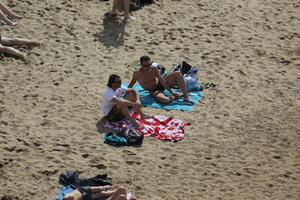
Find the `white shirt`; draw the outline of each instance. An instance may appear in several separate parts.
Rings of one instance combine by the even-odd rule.
[[[117,104],[111,100],[114,98],[120,98],[124,97],[125,93],[127,89],[127,88],[122,86],[116,90],[111,89],[113,88],[108,87],[105,91],[103,95],[101,106],[101,109],[105,116],[109,114],[108,113],[112,110],[111,109]]]

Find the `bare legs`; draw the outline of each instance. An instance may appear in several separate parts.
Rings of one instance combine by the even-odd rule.
[[[90,187],[91,192],[91,196],[93,200],[96,199],[103,197],[106,198],[110,198],[110,200],[127,200],[126,195],[126,190],[122,187],[119,188],[115,190],[108,190],[106,191],[103,189],[107,188],[107,189],[111,187],[109,186],[98,186],[96,187]],[[78,191],[77,189],[72,192],[66,195],[63,199],[64,200],[80,200],[82,199],[82,195],[79,190]]]
[[[4,46],[0,44],[0,52],[10,54],[18,57],[23,60],[26,60],[26,55],[22,53],[18,50],[11,47]]]
[[[39,46],[40,44],[39,42],[25,39],[15,38],[7,38],[2,36],[1,38],[1,42],[0,43],[4,45],[26,45]]]
[[[94,187],[91,187],[92,193],[92,199],[95,199],[103,197],[107,198],[111,197],[111,199],[109,200],[127,200],[126,195],[126,190],[122,187],[119,188],[115,190],[111,191],[112,190],[105,191],[101,190],[99,194],[99,191],[98,193],[94,193],[92,189]]]
[[[1,2],[0,3],[0,19],[9,25],[14,26],[18,24],[13,22],[4,15],[6,15],[12,18],[14,18],[21,19],[22,17],[23,16],[19,16],[14,13],[10,10]]]
[[[135,19],[134,17],[130,16],[129,6],[130,2],[130,0],[114,0],[113,3],[112,11],[105,14],[107,16],[113,17],[118,16],[118,12],[117,9],[119,1],[123,1],[124,13],[125,14],[124,17],[124,21],[127,21],[129,19]]]
[[[26,55],[22,53],[18,50],[11,47],[3,46],[4,45],[26,45],[39,46],[40,44],[39,42],[35,41],[34,41],[23,39],[16,38],[14,39],[7,38],[2,36],[1,38],[0,45],[0,52],[10,54],[18,57],[24,60],[26,59]]]
[[[152,116],[145,114],[142,110],[141,104],[139,99],[139,95],[137,91],[136,90],[132,88],[128,88],[125,95],[125,99],[130,102],[134,103],[134,105],[133,106],[129,106],[128,103],[123,103],[117,104],[116,111],[118,113],[120,112],[127,118],[125,119],[129,119],[133,125],[137,128],[143,128],[143,125],[141,124],[135,119],[131,117],[130,109],[133,107],[137,112],[141,114],[142,119],[149,118]]]
[[[184,100],[187,102],[193,103],[194,102],[190,100],[188,96],[188,93],[185,82],[184,83],[183,75],[180,73],[182,72],[174,72],[172,73],[166,77],[165,76],[166,83],[167,81],[168,86],[170,86],[176,81],[178,81],[178,84],[183,93]],[[175,99],[175,97],[171,96],[172,97],[165,96],[163,92],[161,91],[155,91],[153,94],[156,99],[157,100],[162,103],[168,103]]]

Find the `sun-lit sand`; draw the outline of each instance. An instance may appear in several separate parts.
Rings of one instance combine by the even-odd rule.
[[[300,87],[299,58],[300,54],[299,23],[299,10],[300,4],[298,0],[159,0],[154,4],[132,13],[136,20],[131,20],[125,26],[118,20],[104,19],[104,13],[111,9],[112,0],[105,2],[97,0],[3,0],[13,11],[26,17],[15,21],[19,24],[15,27],[0,25],[0,35],[8,37],[19,37],[39,40],[44,44],[40,47],[22,47],[18,49],[27,54],[27,62],[4,55],[0,56],[0,200],[29,200],[54,199],[58,191],[58,175],[67,170],[77,170],[84,178],[107,172],[116,186],[122,186],[136,194],[138,200],[273,200],[298,199],[300,195],[299,188],[299,132],[299,93]],[[103,117],[98,104],[110,73],[118,73],[126,83],[130,81],[134,66],[143,54],[171,69],[182,60],[201,67],[200,82],[215,86],[204,89],[204,96],[193,112],[160,110],[148,107],[143,110],[150,114],[158,114],[180,118],[192,124],[184,129],[188,134],[185,139],[177,143],[163,142],[146,136],[142,148],[124,147],[116,148],[103,144],[103,135],[97,131],[96,123]]]

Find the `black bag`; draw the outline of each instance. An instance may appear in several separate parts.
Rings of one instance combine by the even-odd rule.
[[[127,140],[128,144],[134,146],[138,146],[142,145],[144,137],[145,136],[141,133],[133,129],[125,129],[125,130],[122,134],[123,137]]]
[[[140,1],[142,5],[146,4],[150,4],[153,3],[153,0],[140,0]]]

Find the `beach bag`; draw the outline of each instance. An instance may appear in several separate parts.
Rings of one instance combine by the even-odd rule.
[[[180,64],[174,68],[174,69],[170,71],[170,73],[172,72],[179,71],[181,72],[183,76],[190,76],[196,79],[197,81],[198,79],[198,73],[200,68],[197,66],[193,66],[189,64],[185,61],[182,61],[181,64]]]
[[[202,91],[202,87],[200,83],[194,78],[190,76],[185,76],[184,79],[188,91]]]
[[[154,3],[154,0],[140,0],[140,1],[142,5]]]
[[[145,136],[141,133],[135,130],[136,129],[127,128],[127,130],[126,128],[122,134],[123,137],[127,140],[128,144],[134,146],[138,146],[142,145],[144,137]]]
[[[198,80],[198,73],[200,69],[201,68],[197,66],[193,66],[189,64],[186,61],[182,61],[181,64],[180,64],[174,68],[174,69],[170,71],[170,73],[178,71],[180,71],[184,77],[191,77],[195,79],[196,80]],[[170,87],[177,89],[179,89],[178,83],[177,81]]]
[[[104,143],[107,144],[114,146],[124,146],[129,145],[127,140],[122,136],[118,134],[114,133],[107,133],[104,137]]]
[[[64,185],[64,186],[71,185],[75,187],[78,187],[80,185],[79,174],[75,171],[70,170],[65,173],[61,173],[59,177],[59,184]]]

